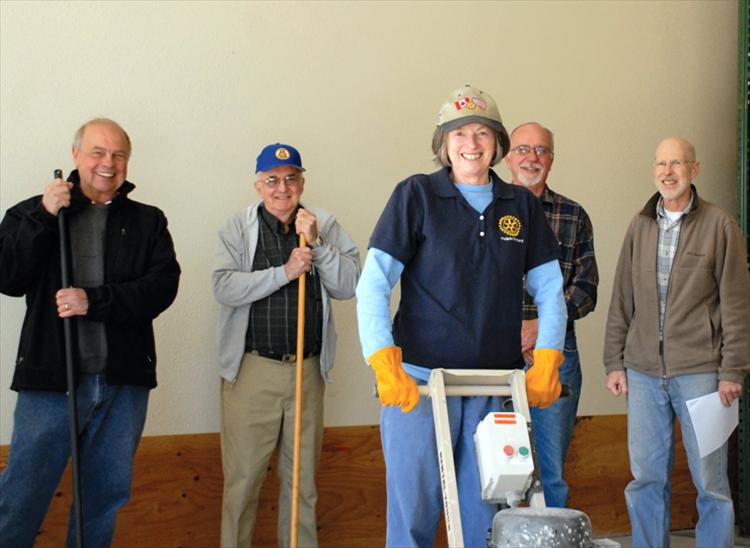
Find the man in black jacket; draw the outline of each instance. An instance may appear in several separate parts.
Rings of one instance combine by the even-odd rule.
[[[73,318],[73,344],[77,373],[77,397],[85,545],[108,546],[113,538],[117,510],[130,499],[132,460],[144,427],[149,390],[156,386],[156,359],[152,321],[175,300],[180,272],[165,216],[159,209],[130,200],[127,195],[136,187],[126,179],[131,146],[127,133],[113,120],[95,119],[84,124],[75,135],[72,153],[76,168],[65,181],[58,179],[48,184],[43,194],[24,201],[9,209],[0,225],[0,292],[10,296],[26,296],[27,310],[21,334],[12,386],[18,393],[9,457],[6,469],[0,475],[0,546],[32,546],[70,454],[63,327],[60,318]],[[70,241],[71,287],[62,289],[57,214],[66,207]],[[74,531],[71,525],[68,532],[69,542]]]

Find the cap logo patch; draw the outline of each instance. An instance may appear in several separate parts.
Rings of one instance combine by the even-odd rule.
[[[487,103],[475,96],[470,97],[466,97],[462,98],[454,103],[456,110],[460,111],[464,109],[474,110],[478,108],[484,111],[487,109]]]
[[[516,217],[511,215],[506,215],[501,217],[498,224],[500,231],[510,237],[515,238],[520,234],[521,228],[521,224],[520,220]]]
[[[289,151],[287,149],[283,147],[279,147],[275,152],[275,157],[280,160],[285,160],[289,159],[290,155]]]

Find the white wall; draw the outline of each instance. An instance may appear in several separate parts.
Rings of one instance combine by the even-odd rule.
[[[552,187],[581,201],[593,218],[601,278],[599,308],[578,326],[585,382],[580,414],[620,413],[625,407],[603,391],[602,339],[614,265],[627,221],[653,191],[649,162],[660,138],[677,133],[694,141],[704,166],[697,184],[705,197],[734,210],[735,126],[737,4],[733,1],[685,2],[269,2],[4,2],[0,3],[0,208],[3,212],[21,199],[42,191],[55,167],[71,168],[70,143],[73,132],[85,120],[98,115],[116,118],[129,132],[134,144],[129,177],[137,186],[133,198],[159,205],[167,214],[184,274],[176,303],[156,321],[160,387],[152,392],[147,435],[218,431],[218,379],[214,364],[216,307],[208,285],[216,230],[225,218],[255,197],[251,184],[255,156],[263,145],[279,140],[298,145],[308,170],[304,201],[330,209],[365,252],[370,233],[395,183],[415,172],[432,170],[429,143],[439,105],[455,87],[471,82],[494,96],[509,128],[529,119],[548,125],[556,134],[556,160],[550,181]],[[327,425],[377,423],[377,402],[370,397],[372,378],[359,353],[353,301],[334,306],[340,333],[339,356],[327,394]],[[2,297],[0,301],[0,445],[9,443],[15,395],[9,388],[24,307],[22,300]]]

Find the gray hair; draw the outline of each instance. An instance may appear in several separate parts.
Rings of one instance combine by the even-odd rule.
[[[433,133],[432,144],[432,151],[434,155],[433,161],[438,165],[442,167],[448,167],[452,165],[448,156],[447,145],[447,134],[449,133],[438,126]],[[501,132],[491,126],[486,126],[493,131],[495,138],[495,151],[492,159],[490,165],[493,166],[499,162],[505,155],[507,151],[503,149],[502,143],[508,141],[507,133]]]
[[[132,151],[132,146],[128,133],[116,122],[108,118],[99,117],[90,120],[83,124],[75,133],[73,141],[73,146],[80,151],[81,147],[82,139],[86,129],[91,125],[107,125],[115,128],[121,133],[128,147],[128,157]]]
[[[554,135],[552,131],[546,127],[541,124],[537,122],[529,121],[531,122],[526,122],[518,126],[512,131],[510,136],[512,141],[513,135],[516,131],[525,126],[534,125],[538,127],[547,133],[550,141],[550,147],[552,152],[554,153]]]

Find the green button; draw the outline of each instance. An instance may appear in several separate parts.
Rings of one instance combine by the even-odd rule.
[[[523,446],[519,448],[518,452],[520,456],[524,456],[524,457],[529,455],[529,450],[527,447],[523,447]]]

